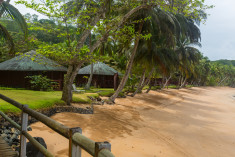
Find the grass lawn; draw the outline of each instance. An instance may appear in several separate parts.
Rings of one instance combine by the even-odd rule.
[[[90,88],[90,90],[86,90],[85,93],[96,93],[100,96],[105,96],[109,97],[113,95],[114,91],[115,92],[113,88],[92,88],[94,87]],[[82,88],[77,88],[82,90],[84,89]]]
[[[60,100],[62,93],[61,91],[51,91],[47,92],[43,91],[21,90],[13,89],[8,88],[10,89],[0,89],[0,93],[8,97],[17,101],[22,104],[26,104],[32,109],[38,109],[47,108],[51,107],[55,105],[64,105],[65,103],[61,100]],[[96,93],[88,93],[78,94],[74,93],[73,96],[73,102],[82,103],[90,103],[91,101],[87,96],[99,97],[97,96],[100,96]],[[0,100],[0,110],[6,113],[7,112],[20,112],[20,110],[12,105],[2,100]]]

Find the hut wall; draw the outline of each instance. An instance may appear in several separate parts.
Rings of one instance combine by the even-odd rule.
[[[17,71],[11,72],[13,71],[0,71],[0,86],[8,87],[23,88],[25,87],[25,73],[23,72]]]
[[[59,90],[61,90],[63,86],[63,84],[64,76],[65,72],[49,72],[31,71],[33,72],[27,71],[29,72],[21,71],[0,71],[0,86],[8,87],[21,88],[29,88],[30,86],[29,79],[25,78],[26,76],[41,75],[47,76],[50,79],[58,83],[60,85],[56,88]]]

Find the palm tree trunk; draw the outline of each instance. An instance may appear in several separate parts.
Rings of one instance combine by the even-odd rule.
[[[131,96],[133,97],[140,91],[142,86],[144,83],[145,75],[146,69],[144,69],[144,70],[141,77],[138,85],[136,90],[135,91]]]
[[[64,84],[63,91],[61,100],[66,101],[64,102],[68,105],[71,105],[72,99],[72,85],[77,74],[80,68],[83,63],[79,63],[81,64],[73,65],[69,65],[66,76],[65,75]]]
[[[171,75],[167,78],[166,76],[166,80],[162,88],[163,89],[167,86],[170,79],[171,79],[172,75],[170,74]]]
[[[143,90],[143,89],[146,85],[150,83],[151,78],[155,69],[154,67],[153,67],[149,74],[149,75],[142,86],[141,87],[139,91],[138,92]],[[150,87],[150,89],[151,89],[151,88]]]
[[[117,90],[116,91],[109,99],[113,104],[118,95],[123,89],[128,79],[129,74],[131,70],[134,60],[134,59],[136,53],[139,42],[140,36],[137,36],[135,42],[133,50],[131,54],[130,60],[129,61],[124,75],[119,85]],[[140,22],[140,28],[139,26],[138,34],[140,34],[142,30],[143,25],[143,21],[141,24]]]
[[[91,64],[91,70],[89,78],[87,83],[84,89],[87,90],[91,89],[90,88],[91,82],[92,82],[93,72],[93,61]],[[91,50],[91,45],[92,47],[91,43],[92,44],[91,36],[92,38],[91,34],[91,30],[90,32],[89,37],[89,47]]]
[[[184,80],[182,77],[182,81],[180,87],[180,88],[185,87],[186,81],[187,81],[187,77],[186,76]]]
[[[226,77],[224,78],[219,82],[218,86],[219,86],[228,78]]]
[[[91,70],[89,78],[87,83],[84,88],[85,90],[89,90],[90,89],[91,81],[92,83],[93,73],[93,68],[94,64],[92,62],[91,64]]]
[[[181,83],[182,75],[180,74],[178,82],[178,88],[180,88]]]
[[[149,93],[150,89],[151,91],[152,85],[150,80],[149,83],[149,87],[146,92],[147,93]]]

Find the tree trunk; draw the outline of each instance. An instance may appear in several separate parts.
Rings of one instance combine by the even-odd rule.
[[[87,90],[91,89],[90,88],[91,82],[92,82],[93,74],[93,66],[94,66],[92,62],[91,64],[91,70],[89,78],[87,83],[84,89]]]
[[[149,83],[149,87],[146,92],[147,93],[149,93],[150,89],[151,91],[152,85],[150,80]]]
[[[144,69],[144,70],[141,77],[138,85],[136,90],[135,91],[131,96],[133,97],[139,92],[141,88],[144,83],[145,75],[146,69]]]
[[[226,77],[224,78],[219,82],[218,86],[219,86],[228,78]]]
[[[178,85],[178,88],[180,88],[182,76],[180,74],[179,79],[177,87]]]
[[[72,99],[72,85],[77,74],[80,68],[83,63],[79,63],[81,64],[73,65],[69,65],[66,76],[65,75],[64,84],[63,90],[62,97],[61,99],[68,105],[71,105]]]
[[[141,87],[139,91],[142,91],[145,85],[149,84],[152,76],[155,69],[154,67],[153,67],[149,74],[148,78],[146,79],[144,83]],[[151,88],[150,87],[150,89],[151,89]]]
[[[185,77],[184,81],[182,77],[182,82],[181,83],[180,88],[185,87],[186,81],[187,81],[187,77]]]
[[[167,78],[166,79],[166,80],[162,88],[163,90],[168,84],[168,83],[172,76],[171,75]]]
[[[91,69],[89,78],[87,83],[84,89],[87,90],[91,89],[90,88],[91,82],[92,82],[93,72],[93,61],[91,64]],[[89,39],[89,49],[91,49],[92,43],[92,39],[91,41],[92,35],[90,30]]]
[[[113,104],[118,95],[123,89],[128,79],[129,74],[131,70],[134,60],[135,55],[138,47],[140,36],[136,36],[138,37],[136,38],[133,50],[131,54],[130,60],[129,61],[124,75],[119,85],[117,90],[116,91],[109,99]],[[143,25],[143,21],[141,24],[140,22],[140,26],[138,32],[140,34],[142,30]]]
[[[114,91],[116,91],[118,86],[118,73],[115,73],[114,76]]]

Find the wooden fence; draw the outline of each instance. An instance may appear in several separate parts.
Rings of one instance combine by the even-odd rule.
[[[0,115],[5,119],[17,129],[21,131],[20,140],[20,157],[26,157],[26,139],[27,139],[43,154],[47,157],[53,157],[53,155],[27,132],[28,120],[28,115],[29,115],[34,118],[43,123],[56,132],[63,136],[69,140],[69,157],[81,157],[81,149],[83,149],[91,155],[91,156],[96,157],[114,157],[114,156],[111,152],[111,144],[107,142],[95,142],[88,138],[82,135],[82,129],[78,127],[76,128],[69,128],[54,120],[44,115],[29,108],[28,107],[27,105],[23,105],[1,94],[0,93],[0,98],[9,103],[22,110],[21,121],[21,126],[15,122],[2,112],[0,110]]]

